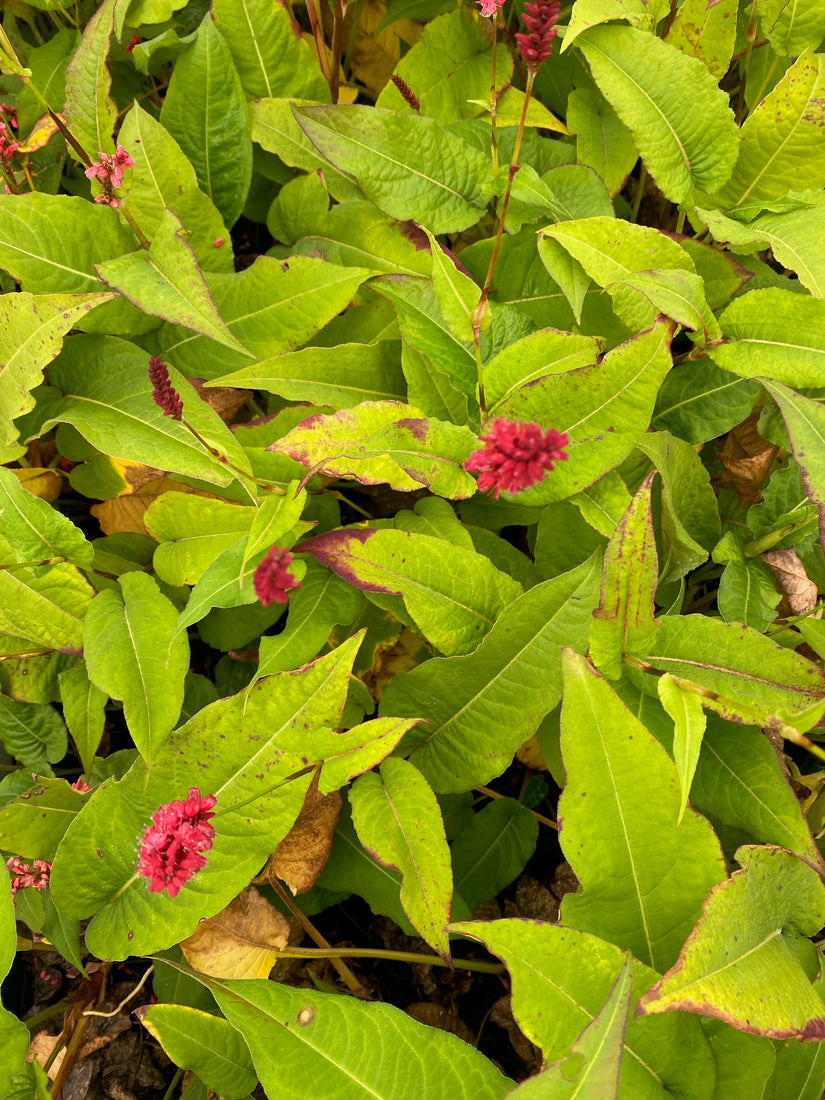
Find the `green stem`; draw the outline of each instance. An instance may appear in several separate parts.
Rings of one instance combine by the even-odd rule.
[[[52,558],[34,561],[8,563],[4,564],[0,564],[0,570],[5,571],[11,571],[24,568],[31,568],[62,563],[68,560],[62,556],[56,556]]]
[[[497,121],[496,114],[497,108],[496,75],[498,28],[498,10],[492,22],[493,28],[493,35],[491,61],[490,110],[491,118],[491,155],[492,175],[494,179],[498,177],[499,171],[499,166],[497,132]]]
[[[170,1100],[183,1077],[184,1071],[183,1067],[178,1067],[164,1095],[163,1100]],[[192,1081],[197,1082],[198,1080],[197,1076],[193,1074],[190,1085]]]
[[[440,956],[390,950],[366,948],[293,948],[277,952],[278,958],[373,958],[407,962],[414,965],[429,965],[445,967],[450,966]],[[499,974],[505,971],[504,965],[474,960],[452,959],[452,968],[478,971],[484,973]]]
[[[749,21],[746,32],[746,40],[747,44],[740,69],[740,81],[735,112],[736,125],[741,125],[745,111],[745,96],[748,72],[751,58],[756,38],[756,14],[759,0],[754,0]]]
[[[333,26],[331,44],[332,59],[331,66],[331,96],[333,104],[337,104],[339,96],[339,86],[345,12],[343,0],[333,0]]]

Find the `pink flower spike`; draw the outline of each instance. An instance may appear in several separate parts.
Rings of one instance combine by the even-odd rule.
[[[144,831],[139,852],[137,872],[149,880],[148,889],[152,892],[167,892],[170,898],[176,897],[184,883],[205,866],[207,861],[201,853],[210,849],[216,832],[208,822],[214,815],[215,795],[202,796],[198,788],[191,787],[185,800],[175,800],[161,805],[152,816],[152,823]]]
[[[170,383],[167,367],[159,357],[150,357],[148,369],[149,377],[153,387],[153,399],[163,412],[165,416],[171,416],[176,420],[182,420],[183,408],[181,399]]]
[[[262,605],[267,608],[272,602],[284,604],[288,602],[287,590],[301,588],[301,584],[297,582],[292,574],[287,571],[292,559],[289,549],[273,546],[256,568],[253,580],[255,593]]]
[[[480,14],[485,17],[495,17],[496,14],[499,8],[503,7],[504,0],[476,0],[480,7]]]
[[[535,2],[525,4],[523,18],[528,34],[517,33],[515,37],[522,57],[529,71],[535,73],[551,53],[553,40],[557,34],[556,23],[560,9],[560,0],[535,0]]]
[[[71,784],[72,789],[76,790],[80,793],[85,793],[89,791],[89,786],[87,782],[81,777]]]
[[[551,429],[545,431],[536,423],[512,422],[500,417],[489,422],[486,435],[481,437],[482,448],[473,452],[464,463],[464,469],[472,473],[479,473],[477,485],[480,492],[491,492],[496,500],[502,492],[517,493],[541,481],[546,471],[552,471],[556,462],[566,460],[568,456],[563,449],[568,443],[567,434]]]
[[[48,888],[51,864],[43,860],[34,860],[30,864],[21,857],[11,857],[5,862],[10,874],[11,895],[13,899],[19,889],[32,887],[40,891]]]

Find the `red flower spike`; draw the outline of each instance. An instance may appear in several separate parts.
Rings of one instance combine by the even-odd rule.
[[[22,857],[11,857],[5,862],[10,874],[11,895],[13,899],[19,889],[31,887],[41,891],[48,887],[51,864],[43,860],[34,860],[30,863],[24,861]]]
[[[503,6],[504,0],[476,0],[480,7],[480,14],[485,17],[495,17],[498,10]]]
[[[412,109],[416,111],[420,111],[420,102],[418,98],[405,81],[398,75],[394,73],[390,75],[390,79],[401,95],[407,104]]]
[[[254,589],[257,597],[265,608],[274,602],[284,604],[288,602],[287,590],[301,588],[301,584],[297,582],[292,574],[287,571],[292,559],[289,549],[273,546],[256,568],[253,580]]]
[[[202,796],[198,788],[191,787],[185,800],[175,800],[161,805],[152,816],[152,823],[144,831],[139,852],[137,872],[149,880],[148,888],[152,892],[168,892],[170,898],[176,897],[183,885],[207,863],[206,858],[200,853],[210,850],[216,830],[207,822],[214,816],[215,795]]]
[[[486,435],[480,437],[484,447],[473,452],[464,463],[464,469],[472,473],[479,473],[477,485],[480,492],[493,492],[494,499],[498,499],[502,492],[517,493],[541,481],[546,471],[552,471],[556,462],[566,460],[568,456],[562,448],[568,444],[567,434],[551,429],[545,431],[536,423],[511,422],[499,417],[488,423]]]
[[[181,399],[170,383],[167,367],[159,357],[150,357],[148,370],[153,389],[153,399],[163,412],[165,416],[171,416],[176,420],[182,420],[183,408]]]
[[[535,73],[551,53],[553,40],[557,34],[555,24],[558,18],[560,7],[560,0],[535,0],[535,2],[526,4],[523,13],[523,20],[528,33],[517,33],[515,36],[520,52],[528,70]]]

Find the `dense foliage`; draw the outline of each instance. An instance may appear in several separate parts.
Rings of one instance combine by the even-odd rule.
[[[0,973],[51,946],[74,968],[69,987],[29,1025],[0,1008],[0,1097],[56,1095],[82,1055],[81,1034],[119,972],[148,981],[139,1020],[173,1063],[165,1095],[410,1100],[534,1097],[820,1100],[825,1080],[825,995],[817,937],[825,921],[825,750],[825,622],[825,200],[825,6],[818,0],[587,0],[457,4],[448,0],[281,0],[7,0],[0,38],[0,739],[8,755],[0,791],[0,847],[10,876],[0,906]],[[508,991],[516,1055],[505,1058],[403,1012],[387,975],[409,964],[442,1008],[472,988],[482,1017]],[[26,1062],[31,1029],[52,1020],[47,1058]],[[378,945],[369,911],[393,931]]]

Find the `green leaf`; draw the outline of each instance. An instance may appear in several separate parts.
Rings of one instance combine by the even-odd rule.
[[[216,0],[212,8],[213,18],[231,53],[246,96],[250,99],[285,96],[323,101],[328,98],[329,90],[311,47],[300,35],[288,9],[262,0]]]
[[[796,57],[806,49],[817,50],[825,36],[825,14],[815,0],[769,0],[758,12],[760,37],[767,37],[773,50],[783,57]]]
[[[785,1042],[776,1045],[775,1067],[764,1091],[764,1100],[820,1100],[822,1088],[825,1081],[825,1046],[820,1042],[815,1043]],[[815,985],[821,998],[823,992],[821,979]]]
[[[183,699],[185,674],[189,666],[189,645],[186,636],[175,631],[177,609],[159,590],[153,578],[141,572],[128,572],[120,577],[121,594],[111,589],[99,593],[87,612],[84,633],[84,650],[89,679],[106,694],[123,702],[125,718],[135,745],[148,764],[177,720]]]
[[[481,290],[474,281],[456,266],[456,262],[447,255],[432,233],[426,230],[432,257],[432,276],[434,289],[440,310],[450,330],[456,338],[469,343],[474,340],[474,328],[477,322],[479,331],[483,331],[490,327],[490,305],[485,301],[481,316],[476,320],[476,310],[481,300]]]
[[[226,1018],[243,1033],[265,1092],[274,1095],[283,1087],[285,1067],[289,1067],[289,1087],[293,1100],[315,1100],[320,1093],[342,1100],[414,1100],[442,1091],[456,1100],[499,1100],[511,1084],[482,1054],[452,1034],[420,1024],[395,1007],[303,989],[297,989],[265,980],[225,981],[206,980]],[[369,1056],[380,1048],[382,1058]]]
[[[592,168],[604,182],[610,195],[615,195],[623,186],[638,157],[632,136],[609,103],[591,87],[573,88],[568,99],[567,125],[577,138],[576,149],[578,162]]]
[[[110,154],[114,152],[113,131],[117,116],[117,109],[109,94],[112,79],[107,66],[116,0],[104,0],[87,21],[80,42],[66,71],[65,95],[66,99],[64,111],[65,121],[75,138],[84,147],[92,162],[97,161],[98,153]]]
[[[697,928],[681,952],[678,962],[642,999],[638,1010],[647,1014],[678,1010],[719,1018],[739,1030],[779,1038],[821,1039],[825,1031],[825,1010],[800,963],[797,948],[804,936],[815,935],[825,921],[825,887],[816,871],[800,859],[778,848],[742,847],[735,855],[743,868],[710,892]]]
[[[776,619],[776,610],[781,598],[771,572],[761,559],[747,556],[744,549],[745,539],[740,531],[728,530],[713,551],[713,561],[724,565],[724,571],[720,580],[717,598],[719,611],[726,622],[742,622],[761,633]]]
[[[430,118],[416,115],[399,115],[386,109],[361,106],[293,107],[295,118],[319,153],[335,167],[356,180],[364,196],[389,215],[403,220],[411,218],[427,226],[435,234],[458,232],[475,224],[481,217],[491,195],[488,160],[482,154]]]
[[[170,946],[191,934],[199,920],[220,912],[256,873],[292,825],[303,804],[308,784],[306,742],[309,731],[340,725],[352,661],[363,636],[357,635],[327,656],[298,671],[264,678],[240,693],[206,706],[184,725],[173,731],[155,754],[150,772],[139,759],[122,779],[100,784],[65,836],[53,863],[51,885],[56,904],[69,916],[94,916],[86,931],[86,947],[100,958],[121,958]],[[216,836],[204,867],[186,883],[176,898],[149,892],[147,881],[136,873],[136,853],[144,829],[158,806],[172,799],[185,797],[195,778],[202,793],[217,796]]]
[[[716,1073],[716,1087],[713,1100],[751,1100],[756,1095],[766,1096],[765,1089],[767,1081],[773,1071],[775,1060],[774,1044],[768,1039],[735,1030],[717,1021],[705,1019],[702,1024],[715,1059]]]
[[[382,595],[402,596],[406,609],[419,630],[436,649],[448,655],[468,653],[475,649],[505,608],[521,594],[521,585],[497,569],[486,558],[476,552],[451,545],[438,538],[406,531],[346,529],[328,532],[302,544],[301,549],[313,555],[349,583],[367,593],[382,607]]]
[[[796,393],[777,382],[764,382],[765,387],[777,403],[789,435],[794,456],[799,465],[803,484],[811,500],[818,506],[821,518],[825,507],[825,468],[822,461],[822,448],[825,441],[825,412],[818,402]]]
[[[28,1027],[0,1004],[0,1073],[4,1082],[10,1082],[24,1071],[30,1040]],[[16,952],[16,919],[10,887],[9,873],[3,860],[0,872],[0,974],[4,979],[8,974],[14,961]]]
[[[310,257],[293,257],[283,263],[262,255],[248,268],[236,274],[208,273],[207,282],[217,309],[233,336],[258,360],[265,360],[303,345],[334,317],[349,305],[361,284],[371,273],[365,269],[340,266]],[[164,356],[167,351],[178,368],[190,377],[213,379],[247,366],[248,359],[204,337],[170,325],[163,325],[153,337],[157,342],[157,354]]]
[[[78,565],[91,565],[94,555],[92,545],[88,542],[79,528],[46,501],[23,488],[19,479],[11,470],[0,467],[0,516],[2,520],[3,536],[13,547],[18,562],[43,560],[50,558],[64,558]]]
[[[431,726],[408,735],[402,748],[410,750],[410,758],[438,793],[461,791],[486,783],[507,767],[517,749],[536,731],[542,718],[557,704],[561,696],[560,647],[563,643],[585,649],[591,612],[596,603],[599,561],[592,559],[571,572],[533,587],[500,614],[492,630],[475,652],[465,657],[433,658],[409,672],[394,677],[381,699],[380,714],[425,717]]]
[[[619,1084],[625,1036],[633,992],[633,974],[631,962],[626,960],[613,987],[602,1008],[574,1042],[568,1055],[558,1060],[540,1074],[522,1083],[510,1096],[538,1100],[551,1096],[560,1100],[591,1097],[595,1100],[616,1100],[619,1094]]]
[[[27,639],[47,649],[54,649],[76,656],[81,652],[84,615],[95,592],[74,565],[59,564],[50,566],[28,569],[0,570],[0,631],[6,634]]]
[[[161,1045],[168,1056],[179,1067],[195,1072],[209,1088],[229,1098],[244,1098],[256,1087],[257,1079],[249,1052],[241,1034],[223,1018],[181,1004],[155,1004],[148,1007],[141,1015],[141,1022]]]
[[[484,382],[489,415],[493,416],[499,404],[506,401],[520,389],[531,385],[544,376],[574,370],[596,362],[601,350],[600,340],[595,338],[546,328],[529,335],[505,347],[484,366]]]
[[[695,57],[703,63],[717,81],[721,81],[730,66],[736,37],[737,0],[720,0],[710,8],[701,0],[686,0],[679,9],[664,38],[665,42],[675,47],[688,56]]]
[[[213,22],[211,13],[207,13],[200,26],[194,43],[176,62],[163,102],[160,119],[194,167],[201,189],[212,201],[229,227],[234,225],[244,206],[252,175],[252,153],[249,121],[244,92],[228,46]]]
[[[817,665],[741,624],[727,623],[697,614],[661,617],[653,648],[646,658],[649,664],[676,677],[697,682],[719,696],[725,705],[731,704],[733,720],[739,721],[737,707],[744,715],[765,717],[779,710],[798,712],[822,700],[825,690],[825,674]]]
[[[60,673],[58,679],[63,714],[85,774],[90,775],[95,755],[104,733],[106,695],[90,681],[85,663],[80,663]]]
[[[345,733],[323,730],[317,731],[309,737],[310,752],[323,759],[318,786],[320,793],[325,794],[338,789],[383,761],[397,745],[403,735],[416,723],[416,719],[380,718],[362,722]],[[367,690],[360,681],[353,678],[350,683],[350,689],[357,685],[365,695]]]
[[[162,412],[152,399],[152,386],[148,376],[148,353],[130,342],[107,336],[87,336],[71,339],[49,369],[49,383],[62,396],[49,407],[49,415],[40,430],[45,431],[57,423],[70,423],[94,446],[111,457],[144,464],[198,478],[215,485],[228,485],[236,476],[182,424]],[[170,382],[183,400],[186,420],[205,441],[243,470],[249,467],[246,454],[217,415],[205,403],[182,375],[170,367]]]
[[[658,575],[658,563],[652,521],[651,492],[655,472],[645,479],[621,519],[606,548],[603,567],[600,605],[594,612],[590,632],[590,651],[594,663],[603,675],[614,681],[622,676],[622,658],[625,653],[641,655],[647,652],[656,630],[653,601]]]
[[[672,964],[697,917],[704,897],[725,875],[720,847],[707,821],[690,811],[679,824],[681,805],[680,788],[675,767],[659,743],[583,659],[567,649],[564,655],[565,692],[562,710],[562,751],[568,781],[559,803],[562,848],[581,882],[582,892],[563,898],[561,921],[593,933],[630,951],[658,971]]]
[[[153,501],[144,515],[145,528],[160,544],[154,551],[153,566],[159,578],[170,585],[196,584],[210,565],[224,552],[236,544],[242,535],[249,534],[256,508],[179,492],[165,492]]]
[[[677,203],[687,200],[694,188],[712,193],[724,185],[731,175],[738,151],[738,134],[728,98],[702,63],[650,34],[625,26],[603,26],[588,29],[576,38],[600,90],[632,134],[636,146],[650,174],[667,197]]]
[[[720,367],[747,379],[761,375],[798,388],[819,386],[825,366],[825,300],[776,288],[767,288],[752,291],[733,301],[721,315],[720,322],[725,342],[709,349],[710,357]]]
[[[0,296],[0,447],[0,462],[10,462],[24,452],[25,448],[17,442],[19,432],[11,421],[34,408],[35,399],[30,392],[42,381],[44,367],[58,354],[63,344],[63,338],[92,309],[113,299],[113,294],[95,293],[79,295],[51,295],[20,292]]]
[[[753,111],[742,126],[739,154],[730,182],[721,190],[699,184],[706,191],[718,190],[713,201],[724,209],[749,206],[759,209],[792,191],[803,191],[807,188],[820,188],[825,166],[825,139],[822,133],[820,104],[825,88],[825,73],[822,57],[806,49],[777,85]]]
[[[365,402],[330,415],[314,414],[269,448],[302,463],[313,474],[347,478],[369,485],[386,483],[401,491],[414,491],[425,485],[433,493],[453,499],[465,499],[475,492],[475,480],[461,468],[476,440],[469,428],[423,417],[416,408],[396,402]]]
[[[691,786],[698,762],[706,725],[706,715],[699,698],[696,694],[683,690],[669,674],[665,673],[657,682],[657,686],[660,702],[674,723],[673,754],[681,791],[681,804],[677,826],[681,824],[684,815]]]
[[[452,931],[482,942],[505,963],[512,976],[512,1009],[522,1032],[542,1049],[546,1063],[565,1056],[581,1032],[597,1017],[628,957],[619,948],[583,931],[547,923],[510,919],[450,925]],[[670,1027],[651,1027],[652,1018],[637,1019],[631,1011],[624,1041],[619,1094],[620,1100],[666,1100],[677,1095],[696,1100],[711,1100],[714,1084],[713,1059],[698,1020],[682,1014],[655,1021]],[[659,975],[633,959],[633,1002],[653,984]]]
[[[455,889],[471,910],[494,897],[520,875],[535,851],[538,838],[538,823],[535,817],[522,803],[512,798],[500,798],[492,801],[479,812],[473,815],[469,824],[458,835],[451,846],[451,857]]]
[[[166,216],[167,209],[173,212],[190,233],[189,243],[204,271],[233,271],[232,248],[223,219],[209,197],[199,190],[195,171],[176,141],[163,125],[136,102],[127,115],[119,134],[119,140],[129,151],[135,163],[124,205],[148,238],[152,238]],[[226,242],[216,248],[215,243],[220,240]]]
[[[289,401],[302,401],[344,409],[363,402],[404,401],[406,397],[406,385],[400,362],[399,345],[396,341],[382,340],[372,344],[344,343],[328,347],[313,346],[262,360],[254,365],[213,380],[211,385],[254,388],[277,394]]]
[[[67,752],[67,733],[65,724],[53,707],[47,704],[32,704],[18,702],[0,694],[0,738],[7,752],[14,757],[26,768],[52,774],[49,764],[61,761]]]
[[[445,961],[449,961],[450,949],[446,926],[450,919],[450,905],[453,889],[450,857],[439,807],[431,788],[419,771],[409,761],[396,757],[385,760],[380,767],[380,776],[372,772],[362,776],[353,783],[350,793],[353,823],[359,838],[366,850],[383,864],[402,872],[401,902],[411,922],[422,937]]]
[[[545,376],[498,405],[498,415],[512,420],[537,422],[543,427],[565,431],[569,437],[568,461],[561,463],[538,484],[518,494],[515,498],[519,503],[533,506],[555,502],[582,491],[622,461],[647,431],[656,392],[671,365],[669,346],[673,327],[671,323],[662,321],[605,355],[599,363],[573,371]]]
[[[416,248],[419,242],[409,228],[386,215],[370,202],[359,199],[336,204],[316,221],[312,230],[307,230],[293,247],[298,254],[320,256],[335,264],[368,268],[375,271],[404,276],[429,276],[433,265],[427,251]]]
[[[578,508],[582,516],[593,529],[609,538],[614,532],[631,502],[631,496],[621,476],[615,471],[611,471],[589,488],[571,498],[571,503]]]
[[[52,779],[39,776],[36,787],[0,808],[0,848],[17,853],[27,858],[52,861],[65,832],[86,801],[83,795],[73,789],[65,779]],[[59,719],[53,725],[58,747],[62,734],[64,742],[63,751],[65,755],[65,730],[60,728]],[[52,754],[55,762],[63,757]],[[6,701],[0,696],[0,706]]]
[[[230,332],[217,311],[193,251],[185,239],[187,234],[174,212],[167,211],[156,228],[150,248],[138,250],[96,266],[99,277],[103,283],[120,293],[142,311],[205,336],[243,355],[252,356]]]
[[[702,443],[725,434],[748,416],[760,393],[759,386],[720,369],[707,357],[694,362],[675,367],[666,377],[658,393],[652,424],[653,429],[665,429],[691,444]]]

